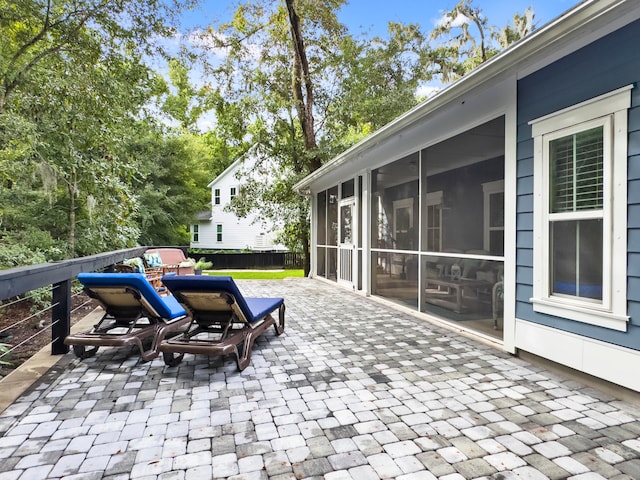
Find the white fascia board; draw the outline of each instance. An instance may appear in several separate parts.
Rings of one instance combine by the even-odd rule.
[[[294,185],[294,190],[302,193],[308,190],[313,183],[328,172],[349,161],[357,158],[367,151],[401,132],[404,128],[454,102],[486,82],[520,68],[533,56],[544,51],[552,51],[556,42],[566,41],[571,36],[593,34],[593,28],[602,28],[600,20],[606,14],[621,15],[630,22],[636,19],[638,15],[629,15],[623,10],[640,10],[635,0],[585,0],[523,39],[507,48],[478,67],[474,70],[386,125],[333,159]]]

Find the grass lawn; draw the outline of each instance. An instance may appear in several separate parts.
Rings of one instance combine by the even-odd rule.
[[[232,271],[226,270],[224,271],[208,270],[202,274],[217,276],[230,276],[236,279],[248,279],[271,280],[278,280],[290,277],[304,277],[304,272],[301,268],[300,270],[293,270],[271,271],[267,270],[261,271],[236,270]]]

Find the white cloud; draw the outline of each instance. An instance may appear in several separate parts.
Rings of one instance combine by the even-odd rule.
[[[197,30],[190,33],[186,36],[186,43],[195,47],[204,49],[213,57],[224,61],[228,55],[230,48],[217,46],[211,33],[201,30]],[[216,33],[217,38],[223,43],[228,39],[223,34]]]
[[[417,98],[421,99],[425,99],[431,97],[440,91],[441,86],[437,85],[428,85],[424,84],[426,85],[421,85],[416,89],[415,94]]]
[[[456,28],[468,23],[469,23],[469,18],[462,14],[463,13],[458,12],[455,18],[453,18],[446,14],[441,16],[436,22],[436,26],[440,27],[445,26],[449,26],[453,28]]]

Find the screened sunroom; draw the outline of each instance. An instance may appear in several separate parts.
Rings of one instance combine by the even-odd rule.
[[[316,193],[314,197],[315,276],[363,290],[408,308],[431,315],[492,337],[501,338],[503,325],[505,128],[504,116],[499,116],[455,136],[408,154]]]

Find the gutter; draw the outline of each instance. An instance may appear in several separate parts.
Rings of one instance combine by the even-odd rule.
[[[435,95],[414,107],[333,159],[294,185],[293,189],[301,194],[308,194],[310,185],[329,171],[334,169],[390,138],[418,120],[434,112],[502,73],[506,72],[532,55],[550,47],[555,43],[587,25],[610,11],[615,9],[626,3],[634,3],[627,0],[584,0],[583,2],[570,9],[531,34],[501,52],[455,82],[446,87]]]

